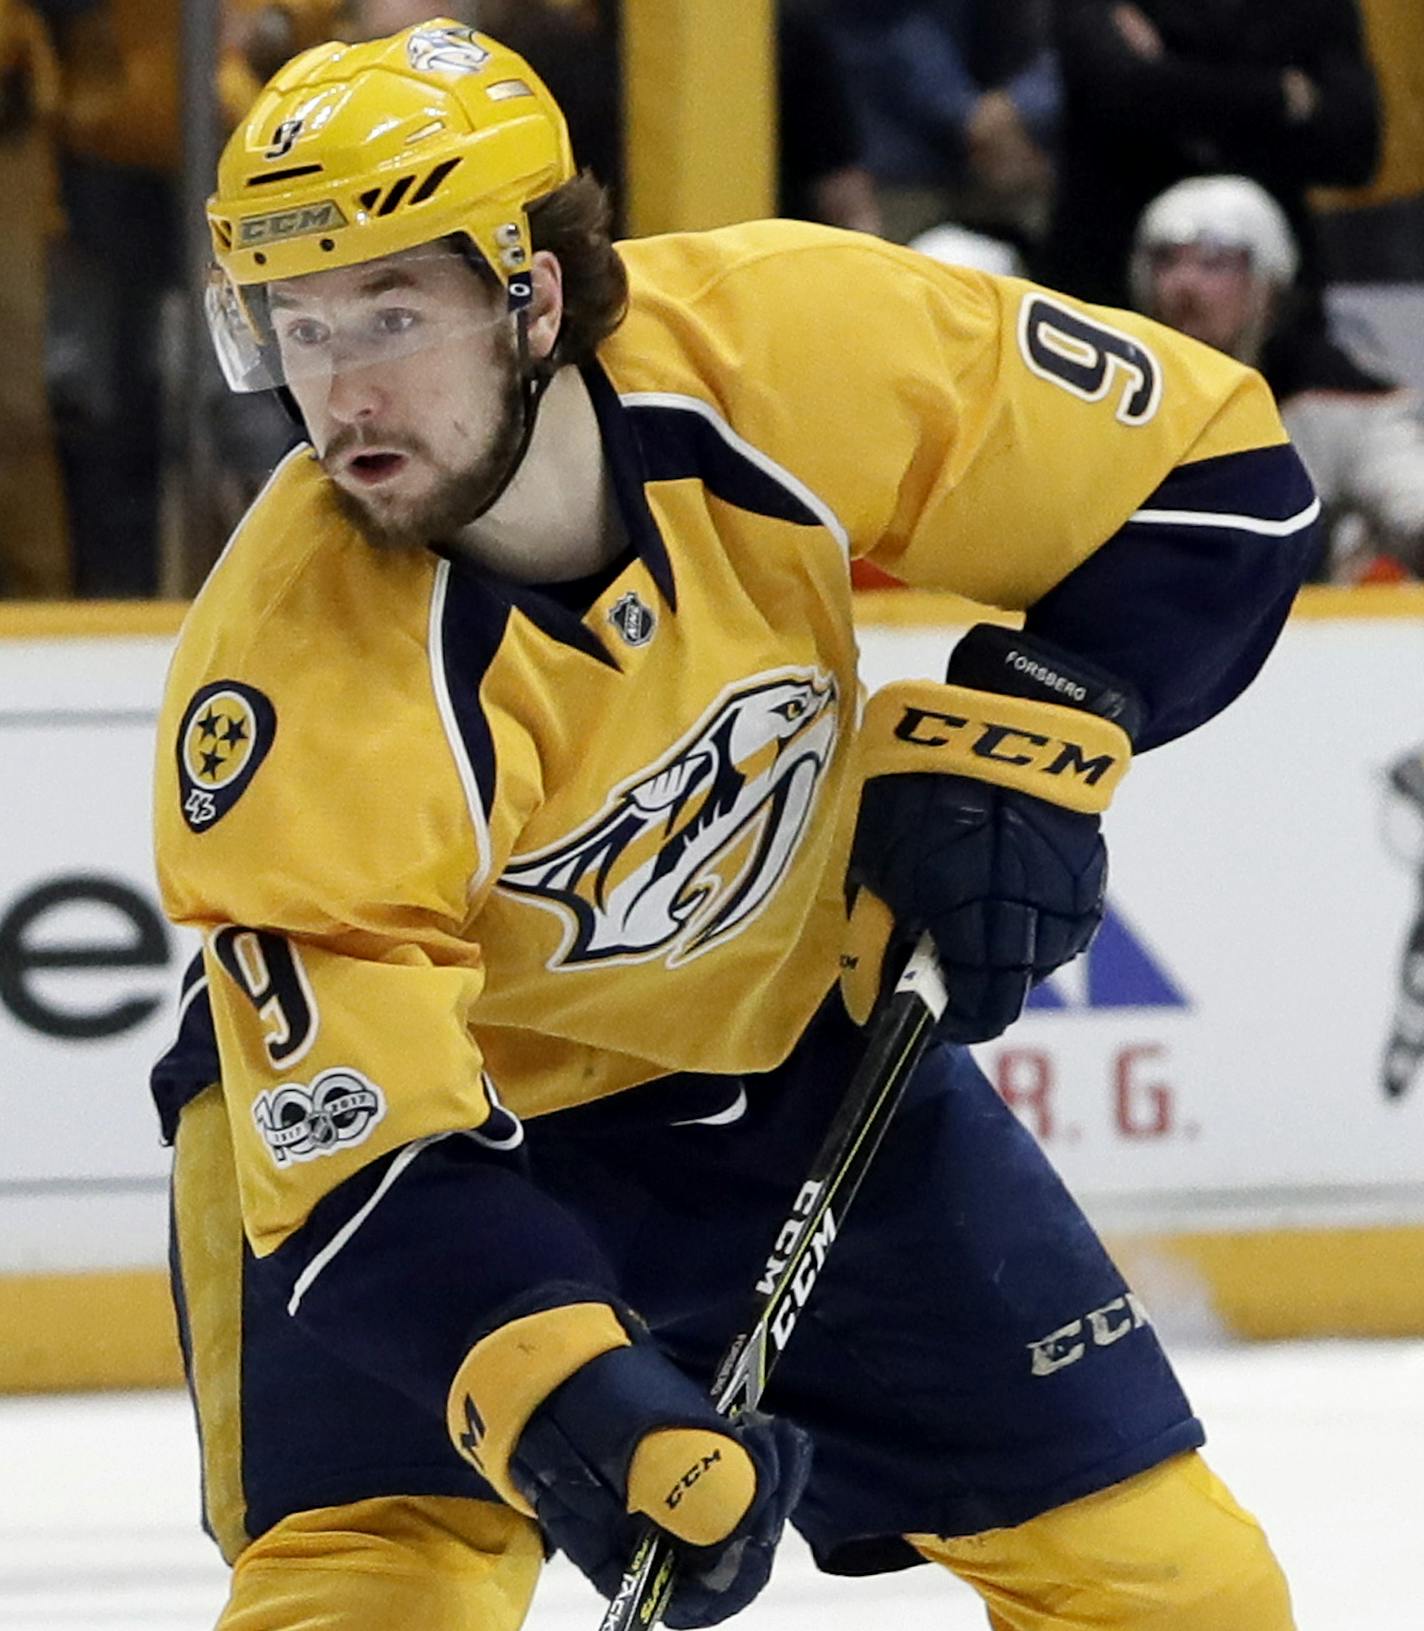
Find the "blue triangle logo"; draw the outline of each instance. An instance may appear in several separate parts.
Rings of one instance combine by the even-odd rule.
[[[1032,990],[1027,1003],[1028,1010],[1051,1011],[1158,1008],[1189,1008],[1190,1002],[1161,960],[1109,903],[1102,925],[1086,956]]]

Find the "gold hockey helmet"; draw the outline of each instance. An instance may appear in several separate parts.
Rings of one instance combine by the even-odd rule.
[[[476,31],[447,19],[435,19],[381,40],[359,45],[326,44],[296,57],[269,82],[224,149],[207,211],[217,269],[208,293],[209,321],[225,374],[236,390],[262,389],[281,381],[268,366],[272,347],[243,290],[411,250],[451,235],[465,235],[505,288],[511,312],[527,307],[531,296],[528,207],[576,174],[567,127],[551,94],[521,56]]]

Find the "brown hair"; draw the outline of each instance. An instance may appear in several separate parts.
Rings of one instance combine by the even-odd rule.
[[[529,207],[528,214],[533,249],[551,251],[559,260],[563,276],[564,311],[559,335],[551,360],[555,366],[584,364],[621,323],[627,309],[628,283],[625,265],[611,241],[612,206],[606,189],[586,170]]]

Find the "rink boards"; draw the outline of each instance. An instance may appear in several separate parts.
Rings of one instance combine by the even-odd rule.
[[[1112,865],[1108,921],[1088,957],[1049,983],[1007,1038],[978,1050],[983,1065],[1116,1246],[1136,1285],[1162,1323],[1251,1335],[1424,1333],[1424,1087],[1389,1102],[1378,1084],[1405,938],[1419,903],[1424,819],[1385,794],[1387,765],[1424,740],[1424,589],[1308,590],[1259,683],[1217,722],[1135,765],[1107,818]],[[150,867],[148,795],[156,704],[181,607],[0,607],[0,1129],[0,1389],[170,1381],[177,1362],[161,1278],[166,1161],[145,1093],[145,1074],[172,1026],[176,977],[194,942],[162,922]],[[925,595],[887,592],[861,596],[863,674],[872,688],[900,675],[935,675],[971,608]]]

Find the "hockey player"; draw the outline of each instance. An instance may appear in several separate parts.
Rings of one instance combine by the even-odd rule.
[[[1248,684],[1279,632],[1307,553],[1315,498],[1256,375],[1154,325],[847,233],[776,221],[610,246],[598,190],[576,174],[559,113],[523,60],[444,20],[368,46],[316,49],[276,76],[224,153],[210,215],[216,259],[210,319],[232,385],[285,390],[309,437],[276,471],[189,612],[169,677],[156,779],[158,863],[168,912],[204,932],[177,1043],[154,1076],[174,1163],[174,1280],[202,1441],[207,1522],[234,1570],[222,1631],[506,1631],[522,1623],[545,1544],[562,1550],[607,1595],[648,1516],[673,1536],[682,1560],[669,1625],[715,1624],[756,1596],[787,1518],[830,1572],[872,1573],[932,1560],[974,1584],[996,1627],[1286,1631],[1289,1594],[1263,1535],[1198,1456],[1203,1437],[1143,1311],[1045,1160],[964,1048],[1011,1025],[1031,985],[1084,948],[1103,909],[1101,812],[1131,756],[1198,726]],[[731,1426],[707,1406],[709,1375],[860,1050],[891,923],[934,936],[951,994],[941,1026],[756,1415]],[[899,577],[1024,613],[1022,632],[980,624],[949,655],[948,679],[892,686],[860,717],[847,559],[865,553]]]
[[[1192,177],[1165,190],[1145,209],[1136,230],[1129,280],[1138,309],[1261,370],[1277,396],[1282,418],[1325,506],[1324,555],[1318,574],[1337,582],[1384,580],[1424,573],[1424,406],[1418,393],[1363,367],[1329,332],[1316,299],[1297,288],[1298,252],[1286,213],[1259,184],[1242,175]]]

